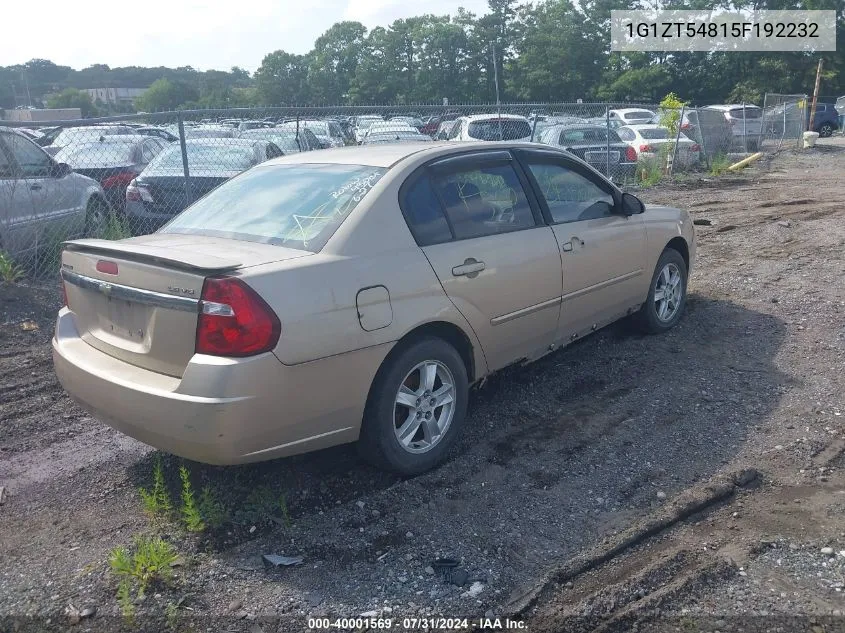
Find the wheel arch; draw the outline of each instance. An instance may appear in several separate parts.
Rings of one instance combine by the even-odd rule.
[[[385,363],[396,352],[412,342],[419,340],[428,336],[443,339],[456,349],[464,362],[467,373],[468,381],[471,385],[478,377],[479,370],[484,373],[484,367],[479,368],[476,356],[477,351],[472,339],[462,328],[452,322],[444,321],[432,321],[417,326],[401,337],[386,358]]]
[[[686,240],[680,236],[676,236],[667,243],[664,249],[673,249],[680,253],[684,260],[688,273],[690,268],[690,257],[689,246]]]

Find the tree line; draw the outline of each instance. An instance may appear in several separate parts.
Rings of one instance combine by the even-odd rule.
[[[93,66],[77,71],[42,59],[0,69],[0,106],[13,107],[25,89],[33,96],[52,95],[47,104],[82,106],[84,114],[108,113],[113,107],[88,101],[79,88],[108,87],[150,87],[136,102],[136,108],[148,112],[173,109],[292,105],[345,105],[439,103],[446,97],[450,103],[491,102],[496,99],[495,75],[499,77],[499,94],[502,101],[624,101],[654,103],[671,90],[693,103],[734,102],[761,102],[765,92],[802,93],[812,92],[818,56],[802,53],[619,53],[610,51],[610,10],[643,8],[698,9],[830,9],[837,10],[837,53],[824,53],[823,95],[845,94],[845,17],[840,0],[584,0],[544,0],[520,4],[513,0],[488,0],[489,13],[480,16],[459,8],[454,16],[420,15],[369,30],[357,21],[338,21],[315,41],[313,49],[303,56],[280,49],[266,55],[255,74],[236,67],[228,71],[198,71],[190,67],[158,68]]]

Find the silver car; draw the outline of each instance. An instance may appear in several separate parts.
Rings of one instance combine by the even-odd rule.
[[[72,237],[83,233],[95,234],[106,216],[108,207],[101,186],[93,179],[74,173],[67,164],[57,162],[42,149],[23,135],[10,128],[0,128],[0,249],[12,255],[19,254],[32,248],[50,232],[60,232],[62,237]]]

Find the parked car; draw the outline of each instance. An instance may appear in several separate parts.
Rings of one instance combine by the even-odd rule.
[[[178,136],[165,128],[150,126],[146,126],[142,127],[135,128],[135,133],[141,135],[158,137],[168,142],[175,142],[179,140]]]
[[[396,122],[401,122],[405,123],[419,131],[421,131],[425,124],[421,119],[417,117],[407,116],[394,116],[388,120]]]
[[[832,136],[839,128],[839,114],[836,109],[835,103],[817,103],[813,122],[812,131],[819,133],[820,138],[827,138]],[[807,126],[809,130],[810,111],[808,107],[807,116]]]
[[[356,123],[354,132],[355,142],[360,144],[369,126],[376,122],[385,121],[380,115],[363,115],[356,118]]]
[[[459,118],[455,127],[450,131],[449,140],[470,141],[530,141],[532,133],[532,126],[527,118],[519,115],[499,114],[479,114]]]
[[[646,124],[655,122],[656,116],[656,112],[643,108],[622,108],[618,109],[610,109],[607,117],[618,127],[625,125]]]
[[[246,171],[198,201],[154,235],[112,242],[85,240],[70,242],[63,255],[62,275],[68,301],[59,314],[52,344],[56,374],[67,392],[96,417],[139,440],[189,459],[218,464],[256,462],[358,440],[361,453],[374,463],[404,475],[420,474],[443,461],[457,442],[465,422],[469,386],[516,361],[531,361],[629,314],[648,332],[665,332],[677,324],[684,310],[688,274],[695,257],[694,230],[688,213],[668,207],[647,207],[569,154],[534,144],[435,143],[334,149],[282,157]]]
[[[85,176],[73,172],[69,165],[58,162],[25,136],[10,128],[0,127],[0,249],[13,257],[32,248],[51,231],[61,231],[62,235],[76,236],[98,234],[108,213],[104,192],[97,182]]]
[[[727,154],[731,150],[733,135],[732,127],[721,112],[704,108],[687,110],[682,117],[680,127],[683,134],[692,140],[703,145],[703,149],[710,156],[715,156],[719,154]]]
[[[436,134],[443,117],[438,116],[430,116],[423,119],[423,125],[420,131],[422,133],[432,137]]]
[[[606,126],[601,126],[579,124],[571,125],[555,125],[544,130],[538,140],[543,143],[564,149],[615,180],[623,180],[636,174],[637,154],[633,147],[622,141],[614,130],[608,130]]]
[[[25,128],[16,127],[15,130],[19,133],[34,141],[44,136],[43,132],[37,129]]]
[[[73,144],[65,147],[55,155],[56,161],[70,165],[74,171],[91,178],[100,183],[110,207],[115,211],[122,212],[125,205],[127,187],[162,150],[168,143],[162,139],[138,135],[115,135],[103,138],[99,141]]]
[[[754,105],[731,104],[727,105],[707,105],[704,110],[715,110],[723,113],[724,117],[731,127],[735,148],[755,152],[759,149],[763,131],[762,124],[763,112],[761,108]]]
[[[215,138],[233,138],[237,137],[239,132],[236,127],[225,125],[212,126],[206,125],[185,127],[185,135],[186,139]]]
[[[181,148],[172,144],[159,154],[136,179],[130,183],[126,191],[126,216],[133,234],[151,233],[170,220],[187,206],[187,195]],[[186,144],[189,172],[187,183],[192,200],[198,200],[222,183],[245,170],[269,159],[283,155],[281,151],[274,143],[264,140],[236,139],[187,139]]]
[[[670,150],[674,152],[672,148],[676,138],[667,127],[654,124],[645,124],[618,127],[615,131],[621,139],[636,151],[638,160],[643,159],[658,159],[664,151],[668,154]],[[682,168],[688,168],[700,162],[700,145],[682,134],[678,138],[678,145],[675,165]]]
[[[375,122],[368,127],[362,139],[362,144],[365,143],[370,136],[380,134],[386,134],[396,136],[409,136],[415,138],[419,136],[419,131],[415,128],[402,121],[394,121],[379,121]]]
[[[300,121],[300,126],[310,129],[320,142],[323,148],[336,147],[341,147],[345,145],[345,136],[340,127],[334,121],[306,120]]]
[[[434,135],[434,140],[449,140],[451,132],[459,125],[458,119],[442,120]]]
[[[319,140],[310,129],[302,127],[297,131],[294,126],[287,127],[279,126],[279,127],[249,130],[241,133],[239,139],[266,140],[276,145],[284,155],[300,152],[322,149],[322,145]]]
[[[36,140],[38,144],[42,146],[48,154],[54,155],[65,146],[69,144],[96,141],[103,137],[113,135],[135,135],[135,129],[129,126],[121,125],[98,125],[94,126],[87,126],[64,128],[57,129]]]
[[[262,128],[273,127],[275,123],[262,120],[245,120],[238,123],[237,128],[239,132],[243,132],[249,130]]]
[[[811,103],[803,99],[780,104],[766,108],[763,114],[766,136],[777,138],[784,136],[784,123],[786,126],[786,137],[793,138],[798,136],[804,131],[810,129],[810,115]],[[812,131],[819,133],[820,137],[825,138],[832,136],[840,127],[839,116],[834,103],[817,103],[815,115],[813,121]]]
[[[413,131],[409,130],[402,130],[390,131],[386,130],[370,131],[364,138],[361,145],[371,145],[391,143],[402,142],[408,143],[433,142],[433,139],[429,136],[418,132],[414,129]]]

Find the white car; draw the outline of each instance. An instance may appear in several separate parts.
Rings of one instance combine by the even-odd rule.
[[[372,135],[378,135],[389,134],[399,136],[419,136],[419,130],[405,122],[392,120],[388,121],[376,121],[369,126],[361,139],[362,144]]]
[[[654,124],[620,126],[615,131],[621,139],[635,150],[638,160],[651,158],[656,159],[661,156],[661,149],[665,148],[666,153],[670,150],[675,140],[675,136],[667,127]],[[700,162],[700,145],[691,140],[681,133],[678,139],[678,150],[675,159],[677,167],[688,168]]]
[[[650,110],[642,108],[624,108],[620,109],[610,109],[607,117],[612,123],[613,127],[630,125],[647,124],[652,123],[656,118],[656,113]]]
[[[377,122],[382,122],[384,121],[383,117],[376,115],[363,115],[356,118],[356,126],[354,132],[356,142],[360,144],[364,137],[369,126]]]
[[[763,110],[758,106],[745,104],[728,104],[724,105],[707,105],[705,109],[721,111],[731,126],[734,143],[749,151],[758,151],[762,133]]]
[[[530,142],[532,135],[532,124],[526,117],[517,115],[503,114],[499,115],[493,114],[483,114],[460,117],[455,126],[450,132],[448,139],[462,141],[495,141]]]

